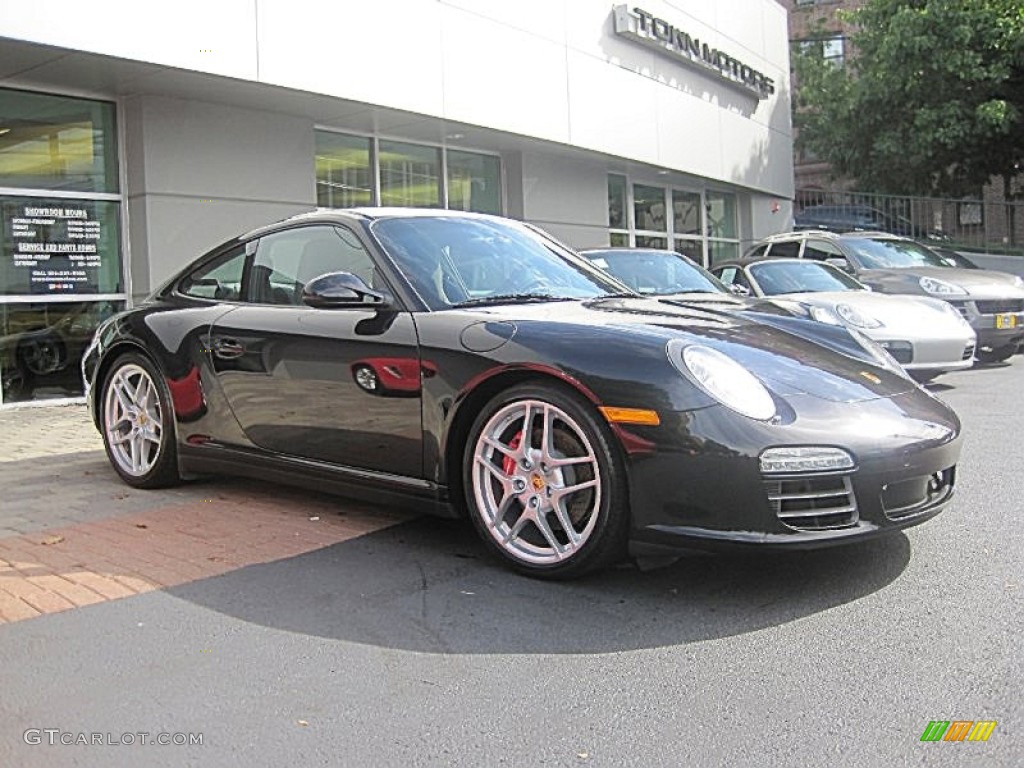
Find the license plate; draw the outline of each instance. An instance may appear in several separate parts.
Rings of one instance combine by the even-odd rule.
[[[1015,328],[1017,325],[1017,318],[1015,314],[1009,313],[1004,313],[995,315],[995,329],[1006,329]]]

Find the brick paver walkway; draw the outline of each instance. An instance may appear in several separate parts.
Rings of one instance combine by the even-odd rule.
[[[244,480],[219,477],[159,491],[140,491],[124,485],[107,462],[101,442],[81,405],[0,410],[0,623],[12,622],[214,576],[251,564],[283,559],[343,541],[398,523],[408,516],[345,500]]]

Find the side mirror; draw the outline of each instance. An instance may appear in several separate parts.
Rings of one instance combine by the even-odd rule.
[[[733,283],[728,285],[730,292],[736,295],[745,297],[749,297],[751,294],[750,289],[743,285]]]
[[[851,266],[846,258],[842,257],[828,257],[826,260],[827,263],[844,271],[849,273],[852,272]]]
[[[302,302],[309,306],[322,309],[337,308],[383,309],[390,306],[392,300],[388,294],[371,289],[360,277],[348,272],[332,272],[317,277],[307,283],[302,289]]]

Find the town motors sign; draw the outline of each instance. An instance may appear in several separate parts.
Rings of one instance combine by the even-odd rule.
[[[761,72],[720,50],[712,47],[669,23],[638,7],[628,9],[626,5],[613,5],[614,30],[617,35],[643,45],[683,63],[700,68],[715,75],[730,84],[752,93],[759,99],[767,98],[775,92],[774,81]]]

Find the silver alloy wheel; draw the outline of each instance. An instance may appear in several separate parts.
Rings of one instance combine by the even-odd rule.
[[[584,547],[594,530],[601,504],[602,480],[597,456],[584,430],[563,410],[545,401],[531,399],[513,402],[499,409],[485,424],[474,447],[472,477],[476,506],[486,529],[503,550],[518,561],[542,565],[563,562]]]
[[[109,447],[111,456],[123,472],[134,477],[143,477],[153,468],[160,456],[163,432],[159,394],[153,380],[145,369],[135,364],[127,364],[117,369],[108,380],[104,397],[104,437]]]

